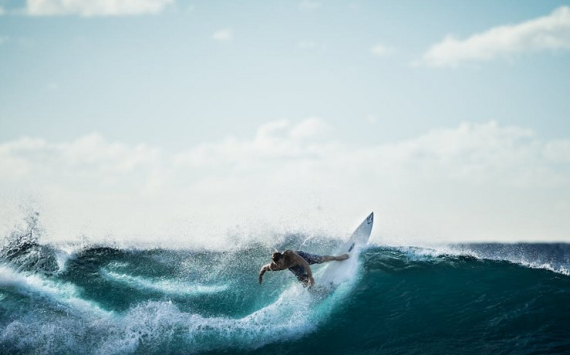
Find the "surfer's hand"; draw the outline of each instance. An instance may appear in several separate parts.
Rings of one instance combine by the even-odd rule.
[[[314,286],[315,282],[313,277],[311,275],[309,278],[309,288],[313,286]]]
[[[262,284],[262,275],[259,275],[259,284]]]
[[[344,254],[337,257],[338,262],[339,261],[342,261],[348,259],[349,257],[349,255],[348,254]]]

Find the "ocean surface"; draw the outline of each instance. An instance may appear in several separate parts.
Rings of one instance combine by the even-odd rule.
[[[272,247],[254,242],[225,251],[134,247],[125,248],[109,245],[44,245],[30,235],[11,235],[0,251],[0,354],[369,354],[570,354],[570,244],[481,244],[449,245],[425,248],[374,245],[361,252],[351,281],[343,284],[330,293],[310,292],[299,285],[289,271],[265,273],[263,285],[257,284],[260,266],[268,262],[273,249],[299,249],[314,253],[330,254],[342,241],[291,234]],[[315,265],[316,280],[324,265]]]

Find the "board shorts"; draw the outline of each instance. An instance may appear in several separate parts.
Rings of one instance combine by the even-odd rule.
[[[308,275],[305,270],[303,266],[299,265],[294,266],[289,268],[289,269],[297,278],[301,283],[308,284],[309,280]],[[306,260],[309,265],[322,263],[324,258],[322,256],[314,254],[310,254],[302,251],[295,252],[304,259]]]

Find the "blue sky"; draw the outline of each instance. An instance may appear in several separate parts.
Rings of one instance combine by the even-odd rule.
[[[81,234],[144,238],[148,229],[169,238],[164,226],[175,226],[170,233],[202,234],[220,214],[232,215],[231,223],[221,228],[223,234],[237,225],[269,225],[276,229],[308,228],[338,235],[373,209],[380,213],[383,227],[376,232],[377,242],[412,243],[472,240],[568,240],[570,201],[570,3],[566,1],[392,1],[260,1],[90,0],[0,0],[0,170],[0,193],[7,197],[2,207],[5,230],[11,228],[16,202],[32,198],[42,211],[51,238],[73,238]]]

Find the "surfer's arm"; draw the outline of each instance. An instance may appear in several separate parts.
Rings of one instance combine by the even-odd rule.
[[[259,281],[260,285],[262,282],[262,278],[266,271],[277,271],[281,270],[278,266],[273,263],[270,263],[265,265],[260,269],[259,277]]]
[[[262,266],[260,270],[259,277],[259,284],[261,284],[264,273],[271,270],[271,264],[265,264],[267,265]]]

